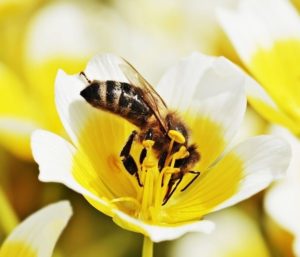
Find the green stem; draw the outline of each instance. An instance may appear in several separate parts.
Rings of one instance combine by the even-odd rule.
[[[143,248],[142,253],[142,257],[152,257],[153,255],[153,243],[149,237],[145,236],[144,237]]]
[[[3,229],[7,236],[17,225],[18,223],[18,218],[8,200],[5,193],[4,192],[0,186],[0,225]]]

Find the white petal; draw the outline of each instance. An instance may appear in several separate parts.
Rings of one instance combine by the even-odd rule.
[[[263,0],[265,1],[255,0],[250,1],[244,0],[240,3],[239,9],[236,11],[222,10],[224,9],[219,10],[218,15],[219,20],[223,28],[235,47],[239,54],[245,62],[250,61],[253,53],[261,47],[266,48],[270,48],[274,42],[278,39],[300,38],[300,21],[299,16],[296,11],[287,0]]]
[[[247,140],[235,147],[232,151],[238,155],[244,162],[244,177],[241,181],[239,187],[239,191],[232,197],[218,206],[214,210],[218,210],[235,204],[251,196],[265,188],[274,180],[282,177],[287,169],[291,158],[291,150],[289,145],[282,139],[274,136],[258,136]]]
[[[121,64],[125,64],[122,58],[116,55],[112,54],[100,54],[102,55],[97,55],[90,60],[85,70],[87,77],[91,80],[98,80],[103,81],[108,80],[112,80],[124,82],[128,82],[125,75],[124,74],[120,67]]]
[[[284,181],[272,187],[267,193],[265,199],[264,205],[265,209],[269,216],[284,228],[290,232],[294,235],[300,234],[300,226],[299,222],[300,214],[300,204],[299,206],[300,198],[300,183],[297,181]]]
[[[48,206],[38,211],[30,216],[19,225],[14,230],[6,240],[2,246],[0,253],[1,256],[9,256],[5,254],[7,253],[14,254],[13,257],[23,257],[22,251],[29,251],[33,250],[37,257],[48,257],[52,256],[53,249],[62,231],[65,227],[72,214],[72,210],[70,205],[68,201],[62,201]],[[16,244],[16,253],[14,250],[13,245]],[[17,248],[18,246],[23,248]]]
[[[288,130],[282,127],[277,126],[273,125],[270,130],[270,132],[274,135],[282,137],[284,140],[290,144],[292,153],[292,156],[289,167],[287,171],[287,180],[296,181],[300,181],[300,157],[299,159],[300,153],[300,143],[299,139],[295,136]]]
[[[296,255],[296,257],[299,257],[300,255],[300,235],[298,235],[295,240],[293,246],[294,252]]]
[[[263,102],[273,109],[277,112],[281,112],[281,111],[277,105],[268,94],[264,89],[264,88],[259,85],[254,79],[249,76],[247,77],[246,86],[246,93],[248,97],[253,98],[256,100],[262,101]]]
[[[246,107],[246,99],[244,89],[248,77],[243,71],[226,59],[222,57],[217,58],[197,53],[195,53],[190,56],[169,69],[158,84],[157,90],[170,107],[180,111],[187,111],[193,114],[197,114],[204,117],[207,117],[221,126],[223,130],[226,142],[227,144],[240,126]]]
[[[65,185],[71,189],[97,202],[102,208],[101,210],[105,213],[109,215],[111,207],[108,202],[104,201],[94,194],[85,188],[80,185],[76,180],[72,174],[72,170],[73,164],[72,162],[75,149],[72,145],[60,137],[52,133],[42,130],[38,130],[33,133],[31,141],[32,150],[35,161],[39,164],[39,171],[40,169],[39,179],[44,182],[54,182],[61,183]]]
[[[131,217],[127,215],[122,212],[117,211],[115,214],[114,221],[120,226],[133,231],[136,232],[142,233],[146,235],[154,242],[159,242],[168,240],[172,240],[176,239],[189,232],[193,232],[210,233],[214,229],[214,225],[211,221],[205,220],[198,221],[182,225],[174,226],[160,226],[150,225]],[[129,223],[130,229],[128,226]]]

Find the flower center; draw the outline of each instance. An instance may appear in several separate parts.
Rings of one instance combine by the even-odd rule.
[[[168,149],[163,165],[159,169],[159,161],[156,156],[157,156],[153,148],[155,141],[147,139],[142,142],[143,147],[146,154],[141,164],[137,175],[142,185],[139,191],[136,199],[129,197],[125,197],[114,199],[112,203],[123,202],[129,202],[134,205],[135,211],[133,215],[138,218],[152,223],[156,223],[160,221],[162,206],[166,204],[172,196],[181,180],[183,171],[175,165],[177,160],[180,160],[188,157],[189,153],[184,145],[185,139],[183,135],[179,132],[174,130],[169,130],[168,135],[171,140]],[[181,145],[178,151],[174,152],[174,142]]]

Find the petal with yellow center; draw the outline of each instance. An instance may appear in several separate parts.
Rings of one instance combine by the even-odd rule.
[[[93,169],[92,165],[85,159],[76,157],[77,153],[77,149],[72,145],[62,138],[52,133],[42,130],[38,130],[33,133],[31,141],[32,150],[35,161],[39,164],[39,171],[40,169],[39,180],[46,182],[55,182],[63,184],[86,197],[96,205],[97,204],[96,208],[108,215],[111,215],[112,211],[111,211],[114,206],[108,202],[105,196],[99,194],[104,190],[98,192],[97,190],[98,196],[92,192],[92,186],[84,187],[84,182],[75,180],[77,170],[82,169],[83,172]],[[99,187],[105,189],[105,185],[101,185],[101,180],[96,180],[101,186]],[[89,174],[87,172],[87,179],[89,178]]]
[[[291,129],[295,130],[297,129],[296,133],[300,133],[299,127],[297,125],[300,119],[300,92],[299,88],[300,84],[300,71],[298,63],[300,56],[300,38],[298,39],[276,40],[271,48],[265,49],[258,49],[256,53],[254,54],[250,63],[249,64],[249,69],[252,73],[263,86],[278,105],[289,118],[294,121],[295,125]]]
[[[136,182],[136,178],[128,173],[125,169],[121,161],[120,154],[130,134],[136,128],[124,119],[117,116],[90,106],[80,95],[80,91],[85,88],[84,81],[77,76],[68,76],[61,72],[57,75],[56,86],[56,100],[58,110],[65,127],[77,149],[77,153],[74,156],[74,160],[78,165],[74,166],[73,173],[78,182],[83,186],[87,188],[97,195],[110,199],[135,196],[139,188]],[[141,146],[135,144],[132,149],[132,153],[141,151]],[[88,72],[93,65],[89,65],[87,69],[87,76],[93,75],[93,72]],[[97,57],[90,62],[97,62]],[[107,67],[109,72],[109,62]],[[86,169],[80,168],[82,165]],[[135,160],[137,164],[139,160]]]
[[[288,128],[296,134],[299,134],[299,129],[298,122],[288,115],[279,107],[277,103],[273,101],[269,94],[253,79],[249,77],[248,82],[246,85],[246,91],[248,99],[250,103],[265,119],[277,124],[280,124]]]
[[[288,1],[280,0],[268,1],[242,1],[237,11],[220,10],[218,15],[222,26],[232,42],[247,68],[266,90],[276,103],[275,106],[268,100],[260,95],[250,93],[249,98],[252,105],[265,117],[271,121],[281,124],[287,127],[296,134],[299,134],[298,121],[300,116],[298,94],[299,76],[300,72],[297,63],[300,53],[300,21],[298,13]],[[273,17],[277,17],[275,21]]]
[[[180,222],[200,218],[209,213],[232,205],[247,198],[265,188],[275,179],[281,176],[287,168],[291,156],[289,145],[281,139],[273,136],[259,136],[250,139],[238,145],[229,152],[215,165],[202,173],[198,179],[184,192],[178,192],[170,201],[166,206],[165,212],[169,214],[169,219],[174,221]]]
[[[39,130],[35,132],[32,137],[32,147],[35,160],[39,163],[40,174],[39,179],[46,182],[57,182],[62,183],[77,192],[85,196],[88,201],[96,208],[106,214],[113,217],[114,222],[123,228],[148,235],[154,241],[172,240],[188,232],[195,231],[209,233],[213,228],[213,224],[208,221],[199,221],[185,224],[185,223],[173,225],[171,224],[163,224],[159,225],[149,224],[139,219],[134,218],[130,210],[136,208],[133,202],[126,202],[126,196],[121,198],[118,206],[118,198],[109,200],[111,192],[105,191],[105,185],[101,185],[101,181],[99,178],[93,181],[89,181],[89,173],[94,167],[86,160],[78,159],[76,149],[61,138],[49,132]],[[75,173],[82,172],[82,178]],[[125,184],[125,186],[130,187],[130,184]],[[134,198],[127,197],[129,200]],[[106,194],[108,197],[102,197]],[[94,186],[96,183],[99,185]]]
[[[256,0],[250,1],[244,0],[239,3],[237,10],[233,10],[219,9],[217,14],[221,25],[241,58],[246,65],[250,63],[254,54],[260,49],[268,49],[273,46],[274,42],[284,39],[300,39],[300,24],[299,15],[297,12],[289,2],[284,0],[268,0],[262,1]]]
[[[31,215],[19,225],[16,227],[3,244],[0,250],[0,257],[6,257],[10,256],[19,257],[48,257],[52,256],[53,249],[62,231],[65,227],[72,214],[72,209],[68,201],[63,201],[48,206]]]
[[[240,125],[246,108],[246,100],[244,91],[244,87],[246,82],[246,74],[229,61],[222,57],[218,58],[195,53],[190,56],[169,69],[158,84],[157,90],[166,101],[171,109],[181,112],[191,131],[191,138],[190,143],[194,141],[197,145],[201,155],[200,170],[204,170],[217,159],[224,150],[226,145],[230,142]]]

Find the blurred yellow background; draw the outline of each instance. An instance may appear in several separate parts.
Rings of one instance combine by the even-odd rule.
[[[172,63],[194,51],[198,51],[213,55],[223,55],[237,63],[242,64],[217,22],[215,15],[215,8],[220,7],[234,8],[239,0],[182,0],[122,0],[85,0],[66,1],[42,0],[1,0],[0,5],[0,189],[20,221],[33,212],[49,203],[62,199],[69,199],[74,209],[74,215],[59,241],[54,256],[82,257],[107,256],[113,257],[140,256],[143,241],[140,235],[123,230],[115,225],[110,218],[93,208],[79,195],[58,184],[45,184],[38,181],[38,169],[32,158],[29,143],[30,133],[37,128],[42,128],[65,135],[54,106],[54,81],[58,69],[62,69],[70,73],[77,73],[84,69],[86,62],[96,53],[112,52],[120,55],[132,63],[154,86],[163,73]],[[292,257],[292,236],[285,231],[265,214],[262,207],[264,192],[232,209],[213,215],[212,219],[221,224],[216,232],[209,236],[201,235],[188,235],[178,240],[155,245],[155,257],[171,256],[232,257],[257,256]],[[238,139],[266,132],[269,124],[249,108]],[[9,224],[2,224],[3,215],[0,222],[0,243],[4,240],[11,228]]]

